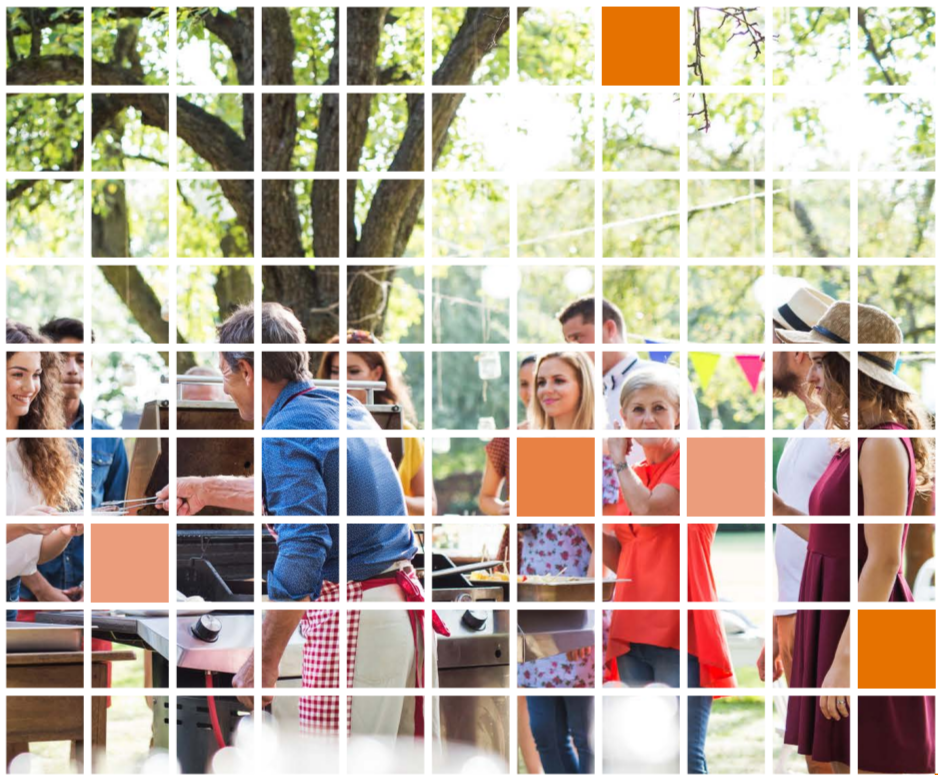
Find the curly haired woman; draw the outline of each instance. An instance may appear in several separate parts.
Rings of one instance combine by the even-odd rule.
[[[57,510],[67,510],[80,502],[78,464],[73,441],[61,438],[17,438],[8,436],[6,457],[7,475],[6,512],[8,516],[44,515]],[[63,430],[65,426],[62,390],[58,354],[50,352],[22,351],[8,351],[6,356],[7,374],[7,431],[12,434],[19,430],[40,431]],[[7,344],[20,345],[48,343],[45,339],[25,325],[7,321]]]

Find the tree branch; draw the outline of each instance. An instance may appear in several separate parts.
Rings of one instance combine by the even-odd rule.
[[[169,326],[162,316],[162,303],[135,265],[98,265],[104,278],[118,294],[122,301],[144,331],[154,343],[169,343]],[[185,342],[180,334],[179,343]]]
[[[876,46],[872,35],[866,20],[866,12],[864,8],[860,8],[858,12],[858,27],[864,34],[866,41],[865,47],[872,57],[883,75],[884,79],[888,85],[894,85],[894,80],[890,74]]]
[[[361,257],[391,257],[401,255],[412,233],[424,196],[422,181],[385,179],[378,185],[354,255]],[[484,57],[509,29],[507,8],[468,8],[462,22],[445,56],[433,76],[433,85],[465,85],[471,83],[473,75]],[[422,95],[414,101],[403,140],[390,167],[391,171],[411,171],[424,169],[425,99]],[[431,169],[435,167],[450,128],[465,94],[435,94],[431,109]],[[354,196],[350,196],[350,217],[354,212]],[[518,11],[518,18],[528,9],[521,7]]]
[[[7,84],[25,86],[55,84],[81,84],[83,80],[83,60],[81,56],[67,55],[56,55],[15,60],[13,64],[7,68]]]
[[[253,7],[238,7],[234,16],[221,11],[214,15],[208,13],[204,15],[202,20],[205,28],[218,37],[229,50],[236,68],[239,84],[244,86],[253,85],[254,58],[253,53],[253,34],[254,24]]]

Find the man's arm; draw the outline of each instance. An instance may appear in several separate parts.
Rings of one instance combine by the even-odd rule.
[[[38,602],[46,602],[51,601],[68,603],[73,602],[63,591],[53,586],[39,571],[31,574],[25,575],[21,577],[22,582],[35,598]]]
[[[271,610],[266,613],[262,626],[262,688],[275,687],[279,674],[279,664],[288,643],[305,614],[304,610]],[[232,680],[232,686],[236,688],[253,688],[255,684],[254,673],[254,655],[253,651]],[[254,709],[253,695],[246,695],[236,698],[250,710]],[[272,702],[273,696],[262,696],[261,708]]]
[[[253,512],[254,506],[254,478],[250,476],[241,477],[235,476],[216,476],[212,477],[184,477],[177,479],[177,515],[182,516],[194,515],[207,506],[215,506],[220,508],[240,511]],[[162,502],[157,504],[157,508],[169,511],[169,484],[155,495]]]
[[[318,598],[321,594],[323,565],[334,544],[327,524],[281,524],[277,526],[278,536],[278,557],[268,576],[268,593],[270,601],[306,600]]]

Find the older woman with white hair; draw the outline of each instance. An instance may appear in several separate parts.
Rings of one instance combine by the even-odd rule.
[[[608,438],[607,444],[619,481],[620,497],[616,513],[623,516],[634,515],[677,516],[680,510],[680,443],[678,438],[655,436],[636,438]],[[633,373],[624,381],[620,394],[620,415],[626,429],[640,431],[674,430],[680,426],[680,385],[679,374],[675,368],[665,365],[657,365]],[[635,440],[640,444],[645,457],[639,464],[629,467],[627,459]]]

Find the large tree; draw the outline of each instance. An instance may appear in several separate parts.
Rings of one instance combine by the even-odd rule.
[[[160,10],[145,7],[99,10],[120,19],[113,45],[106,52],[96,49],[91,68],[93,85],[119,87],[119,91],[94,95],[92,102],[92,140],[105,130],[120,133],[125,110],[135,108],[145,126],[169,131],[169,96],[133,88],[153,85],[145,75],[137,47],[140,21],[160,17]],[[339,182],[318,178],[302,203],[297,198],[295,181],[268,180],[263,183],[262,240],[264,257],[339,258]],[[425,192],[421,179],[383,179],[371,193],[366,216],[356,215],[356,198],[364,195],[354,179],[347,182],[347,256],[361,258],[390,258],[402,256],[419,218]],[[399,68],[382,64],[382,46],[402,20],[385,8],[348,8],[346,30],[339,30],[340,9],[332,9],[331,55],[322,85],[339,85],[339,43],[347,49],[347,84],[382,87],[403,82]],[[182,96],[176,98],[178,135],[211,170],[227,173],[252,171],[256,115],[252,95],[240,95],[242,119],[238,130],[220,116]],[[427,112],[424,95],[408,94],[406,100],[406,126],[387,171],[419,172],[436,164],[464,95],[435,94]],[[431,80],[434,85],[466,85],[509,29],[510,13],[504,8],[470,8],[465,11]],[[225,51],[233,85],[253,86],[255,9],[243,7],[228,14],[215,8],[188,8],[177,11],[181,30],[197,26],[211,33],[213,46]],[[298,94],[270,93],[261,97],[263,171],[296,170],[291,164],[298,142]],[[298,53],[298,34],[285,7],[262,9],[262,79],[264,85],[297,86],[294,74]],[[8,61],[7,82],[11,85],[83,83],[82,57],[59,49],[46,51],[36,43],[22,56],[14,48]],[[340,171],[340,95],[326,92],[317,104],[314,162],[300,170],[311,173]],[[127,257],[126,207],[122,185],[116,185],[91,222],[96,255]],[[385,299],[380,287],[362,278],[362,269],[386,282],[393,278],[393,266],[351,268],[348,280],[349,319],[371,320],[374,330],[381,330]],[[358,173],[375,104],[374,94],[355,93],[347,95],[347,151],[344,172]],[[217,182],[252,245],[254,234],[254,188],[251,179],[222,179]],[[59,24],[80,22],[82,11],[57,15],[54,9],[40,9],[21,18],[11,34],[36,39]],[[267,272],[270,284],[290,290],[290,268],[282,267]],[[424,160],[424,132],[429,129],[432,139],[431,160]],[[8,188],[8,199],[16,199],[27,187]],[[304,224],[313,236],[304,240]],[[314,298],[305,306],[317,306]]]

